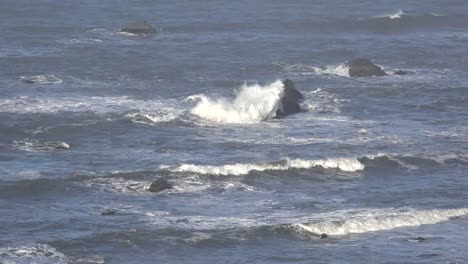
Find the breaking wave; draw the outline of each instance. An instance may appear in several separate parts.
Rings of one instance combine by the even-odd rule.
[[[345,219],[327,221],[310,223],[293,224],[292,227],[305,232],[315,235],[327,234],[328,235],[344,235],[358,233],[363,233],[387,230],[403,227],[411,227],[430,224],[434,224],[448,220],[452,218],[468,215],[468,208],[461,208],[457,209],[449,209],[419,210],[389,212],[381,214],[376,214],[368,213],[363,215],[359,215],[354,217],[350,216]]]
[[[236,92],[235,98],[231,100],[226,98],[214,99],[202,95],[198,96],[199,103],[191,110],[191,113],[204,119],[211,121],[223,123],[254,123],[267,120],[275,117],[276,113],[280,106],[280,101],[284,87],[282,81],[276,81],[266,86],[254,85],[248,85],[244,84],[239,91]]]
[[[70,145],[68,143],[59,141],[51,141],[41,142],[37,140],[33,140],[29,141],[25,140],[26,141],[15,141],[13,142],[15,146],[17,149],[29,152],[45,151],[62,150],[69,149]]]
[[[253,171],[279,170],[298,169],[308,169],[318,167],[326,169],[338,169],[343,171],[352,172],[363,170],[364,166],[358,159],[354,158],[321,159],[313,160],[291,159],[287,158],[277,162],[269,163],[236,164],[231,164],[219,166],[209,166],[189,164],[183,164],[171,167],[169,166],[161,166],[161,169],[168,170],[174,172],[191,172],[200,174],[217,175],[246,175]]]
[[[240,163],[221,165],[217,166],[211,165],[183,164],[172,166],[164,165],[160,166],[160,170],[165,170],[173,172],[188,172],[206,175],[246,175],[254,171],[280,171],[292,169],[309,169],[313,168],[336,169],[347,172],[356,172],[361,171],[367,168],[375,168],[385,170],[396,168],[402,168],[408,170],[416,170],[422,168],[427,168],[434,166],[468,165],[468,157],[463,154],[440,154],[428,155],[424,157],[420,155],[396,155],[380,153],[373,155],[366,155],[358,158],[354,157],[346,158],[330,158],[310,160],[286,158],[275,162],[253,163]]]

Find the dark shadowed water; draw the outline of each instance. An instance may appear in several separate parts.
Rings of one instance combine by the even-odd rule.
[[[468,263],[468,2],[463,0],[429,1],[116,1],[0,0],[0,263]],[[302,107],[308,111],[279,119],[273,119],[284,87],[279,80],[289,78],[306,97]],[[400,76],[351,78],[343,62],[358,57],[367,57],[390,73],[401,69],[411,74]],[[153,35],[121,34],[118,29],[135,20],[147,20],[159,31]],[[147,191],[152,181],[164,176],[174,188],[157,193]],[[114,209],[114,215],[100,215],[107,209]]]

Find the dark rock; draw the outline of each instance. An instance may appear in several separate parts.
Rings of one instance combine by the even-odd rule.
[[[321,240],[322,239],[328,238],[328,235],[326,233],[322,233],[320,236]]]
[[[123,32],[135,34],[151,34],[156,33],[156,29],[151,25],[145,21],[138,21],[128,25],[121,29],[121,32]]]
[[[172,187],[172,185],[166,180],[162,178],[159,178],[159,179],[155,181],[150,185],[149,190],[151,192],[160,192],[167,189],[171,189]]]
[[[104,210],[101,214],[103,216],[115,215],[116,211],[115,209],[108,209]]]
[[[295,87],[294,83],[291,80],[287,79],[283,81],[284,89],[283,95],[281,99],[281,103],[276,113],[276,117],[278,118],[291,114],[302,112],[305,111],[299,106],[300,101],[304,99],[304,95],[298,91]]]
[[[379,76],[383,76],[387,75],[380,67],[374,64],[368,59],[362,58],[357,58],[359,59],[354,59],[345,63],[345,66],[349,68],[349,73],[350,77],[362,77]]]
[[[413,241],[420,242],[424,241],[426,238],[422,237],[418,237],[410,239]]]

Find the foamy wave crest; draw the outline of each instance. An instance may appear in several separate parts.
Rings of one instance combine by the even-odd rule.
[[[399,9],[392,13],[385,14],[383,15],[377,16],[377,18],[385,18],[396,19],[400,19],[403,15],[407,15],[406,14],[403,10]]]
[[[434,210],[429,210],[398,212],[392,212],[381,215],[368,215],[353,217],[349,217],[344,220],[327,221],[323,222],[300,224],[294,224],[293,227],[301,231],[305,231],[312,234],[318,235],[322,234],[333,235],[344,235],[356,233],[363,233],[387,230],[404,227],[410,227],[430,224],[434,224],[448,220],[452,218],[468,215],[468,208],[460,208],[458,209]]]
[[[19,79],[24,82],[26,83],[33,84],[57,84],[62,83],[62,80],[53,75],[38,75],[34,76],[20,76]]]
[[[216,122],[225,123],[254,123],[267,120],[275,117],[277,111],[280,105],[280,101],[284,88],[282,81],[276,81],[266,86],[261,86],[257,84],[249,86],[244,84],[239,91],[236,92],[235,98],[231,100],[224,98],[216,99],[212,99],[202,95],[198,96],[200,101],[197,104],[190,112],[204,119]]]
[[[0,262],[3,263],[42,263],[46,264],[55,263],[67,263],[67,257],[63,254],[59,252],[54,248],[46,244],[35,244],[37,245],[29,246],[12,247],[4,248],[0,248]]]
[[[219,175],[246,175],[253,171],[278,170],[287,170],[292,168],[299,169],[308,169],[316,167],[320,167],[326,169],[338,169],[343,171],[352,172],[363,170],[365,167],[357,158],[337,158],[335,159],[323,159],[313,160],[291,159],[284,159],[278,162],[272,163],[235,164],[231,164],[220,166],[208,166],[189,164],[183,164],[171,167],[169,166],[162,166],[160,168],[174,172],[191,172],[200,174]]]
[[[144,111],[126,114],[125,117],[129,118],[132,122],[138,123],[149,124],[153,124],[163,122],[168,122],[178,118],[181,113],[175,109],[160,109],[162,110],[152,112]]]

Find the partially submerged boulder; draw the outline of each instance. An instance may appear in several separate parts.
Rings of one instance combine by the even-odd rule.
[[[115,215],[116,211],[115,209],[108,209],[104,210],[101,214],[103,216]]]
[[[129,33],[134,34],[152,34],[157,32],[155,28],[147,22],[145,21],[138,21],[127,25],[127,26],[121,29],[121,32]]]
[[[287,115],[297,113],[305,111],[301,108],[299,103],[304,99],[304,95],[298,91],[295,87],[294,83],[291,80],[287,79],[282,81],[284,86],[284,91],[281,100],[279,108],[276,113],[277,118],[283,117]]]
[[[380,67],[372,63],[369,59],[363,58],[357,58],[359,59],[354,59],[349,61],[344,64],[349,70],[349,76],[352,77],[364,77],[379,76],[383,76],[387,75]]]
[[[160,192],[167,189],[171,189],[172,187],[172,186],[168,181],[163,178],[159,178],[151,184],[148,190],[155,193]]]

